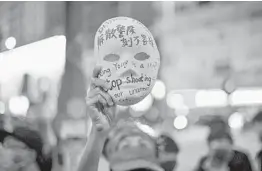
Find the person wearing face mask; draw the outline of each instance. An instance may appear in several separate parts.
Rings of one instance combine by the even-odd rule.
[[[3,129],[0,130],[0,134],[2,145],[0,149],[0,154],[1,158],[0,165],[0,170],[7,171],[51,171],[52,167],[52,161],[51,157],[42,153],[43,145],[42,139],[39,134],[35,131],[22,127],[16,127],[13,132],[9,132]]]
[[[151,171],[159,171],[163,170],[158,162],[157,157],[158,153],[157,148],[157,143],[155,138],[149,135],[141,130],[132,122],[123,122],[121,125],[117,125],[110,133],[104,146],[103,155],[108,160],[110,167],[110,171],[134,171],[132,170]]]
[[[253,122],[254,126],[258,133],[258,137],[260,141],[261,145],[262,143],[262,111],[259,111],[253,119]],[[257,153],[256,157],[258,165],[259,171],[262,171],[262,149]]]
[[[163,171],[163,169],[155,163],[155,155],[156,151],[155,146],[152,139],[148,135],[144,134],[136,128],[132,129],[126,124],[126,126],[120,126],[121,129],[116,129],[112,134],[110,130],[116,126],[116,105],[114,101],[111,97],[106,91],[111,87],[107,82],[97,77],[101,69],[100,67],[95,67],[91,84],[87,94],[86,102],[92,112],[89,113],[92,120],[92,127],[89,139],[86,145],[83,153],[77,171],[97,171],[100,157],[104,148],[104,153],[110,161],[112,171],[133,171],[137,170],[146,171]],[[138,155],[139,151],[141,156]],[[142,158],[135,158],[140,157]]]
[[[233,149],[233,140],[230,133],[228,131],[224,130],[225,131],[219,130],[221,131],[211,132],[208,138],[209,152],[207,156],[203,157],[200,161],[197,171],[252,171],[252,169],[250,161],[248,157],[245,153]]]

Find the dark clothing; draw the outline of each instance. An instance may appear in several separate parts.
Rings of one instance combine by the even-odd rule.
[[[252,167],[249,159],[247,155],[244,153],[234,150],[234,155],[230,162],[229,161],[228,166],[230,171],[252,171]],[[198,171],[208,171],[203,168],[203,167],[205,160],[206,162],[207,157],[206,156],[204,157],[200,160],[199,166],[197,170]]]
[[[31,149],[35,151],[37,155],[36,156],[36,161],[41,171],[51,171],[52,167],[52,160],[51,156],[47,155],[44,155],[42,152],[43,146],[43,142],[41,137],[38,132],[31,130],[27,128],[20,127],[16,127],[12,133],[10,133],[0,128],[0,142],[3,142],[6,137],[11,136],[19,140],[24,143]]]
[[[259,153],[258,151],[257,157],[259,164],[259,171],[262,171],[262,149]]]

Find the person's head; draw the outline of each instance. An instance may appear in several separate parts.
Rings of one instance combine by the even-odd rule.
[[[1,151],[2,154],[6,154],[6,158],[11,165],[15,166],[17,167],[13,170],[25,169],[25,170],[29,167],[34,167],[36,171],[37,170],[42,171],[50,171],[52,166],[52,162],[50,158],[45,158],[47,157],[43,155],[42,151],[43,145],[42,140],[39,134],[35,131],[20,127],[21,128],[15,128],[14,132],[10,133],[4,132],[6,131],[1,130],[1,134],[6,136],[2,136],[2,147],[3,147]]]
[[[24,168],[33,167],[37,168],[36,161],[36,152],[28,147],[25,143],[19,140],[12,136],[8,136],[4,139],[3,143],[3,147],[2,151],[10,161],[9,161],[13,166],[15,165],[17,166],[15,170],[19,170],[20,168]]]
[[[211,153],[215,151],[222,150],[224,150],[226,152],[231,152],[233,149],[233,141],[232,137],[230,133],[226,131],[217,131],[215,132],[211,132],[209,136],[208,137],[208,142],[209,148]]]
[[[161,163],[161,167],[166,171],[173,171],[177,165],[177,156],[179,152],[179,148],[178,146],[172,137],[166,134],[163,134],[158,137],[158,154],[159,162]]]
[[[255,128],[258,133],[259,139],[262,144],[262,110],[260,111],[259,111],[253,119],[253,124]]]
[[[104,155],[109,162],[111,170],[114,171],[124,171],[139,170],[160,171],[162,170],[157,161],[157,149],[156,140],[151,137],[147,134],[143,132],[133,124],[125,124],[118,127],[113,130],[109,136],[105,144],[103,152]]]

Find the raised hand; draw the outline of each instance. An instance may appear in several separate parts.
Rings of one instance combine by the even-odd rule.
[[[103,80],[98,78],[98,76],[101,70],[101,67],[96,67],[93,72],[93,74],[90,86],[87,92],[86,103],[90,108],[91,109],[90,116],[92,120],[92,122],[98,131],[108,131],[111,127],[114,122],[116,113],[116,107],[115,103],[111,97],[108,93],[108,91],[110,88],[110,84],[107,82]]]

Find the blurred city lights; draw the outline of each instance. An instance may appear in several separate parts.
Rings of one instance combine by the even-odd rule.
[[[28,98],[24,96],[15,96],[17,97],[12,97],[9,102],[9,108],[11,112],[15,115],[27,116],[26,115],[30,104]]]
[[[4,103],[0,101],[0,114],[4,114],[5,112],[5,104]]]
[[[242,128],[244,124],[244,119],[242,114],[241,116],[241,114],[237,112],[233,114],[229,117],[228,122],[229,126],[234,129],[238,129]]]
[[[6,48],[10,50],[15,48],[16,44],[16,39],[14,37],[10,37],[6,39],[5,44]]]
[[[167,104],[169,107],[174,109],[175,108],[181,108],[179,107],[184,106],[184,99],[182,95],[180,94],[169,93],[167,96]]]
[[[65,62],[66,44],[66,37],[62,35],[63,36],[55,36],[16,48],[11,51],[1,53],[0,72],[0,82],[2,85],[4,90],[1,95],[3,100],[4,99],[8,100],[11,97],[16,95],[17,90],[15,85],[20,83],[19,77],[25,73],[31,74],[34,78],[39,78],[44,77],[50,79],[50,83],[58,82],[64,71]],[[45,81],[44,85],[45,86],[41,85],[45,90],[48,86]],[[10,82],[14,83],[10,87]]]
[[[230,104],[234,106],[243,105],[247,105],[262,104],[262,89],[255,89],[251,90],[243,89],[239,89],[232,93],[230,97]]]
[[[199,90],[196,94],[195,98],[195,102],[197,107],[224,107],[228,105],[228,97],[226,93],[222,90]]]
[[[173,123],[175,128],[180,130],[186,128],[186,127],[188,124],[188,119],[184,116],[178,116],[174,119],[174,123]]]
[[[166,93],[166,88],[164,82],[160,80],[157,80],[155,83],[155,84],[151,92],[153,97],[158,100],[160,100],[164,98]]]
[[[178,115],[185,115],[183,116],[188,115],[189,111],[190,111],[189,107],[185,105],[181,105],[180,107],[175,109],[175,114]]]
[[[151,107],[153,103],[153,98],[151,94],[150,94],[143,99],[143,100],[138,103],[134,105],[130,106],[130,108],[136,112],[143,112],[149,110],[150,106]]]

